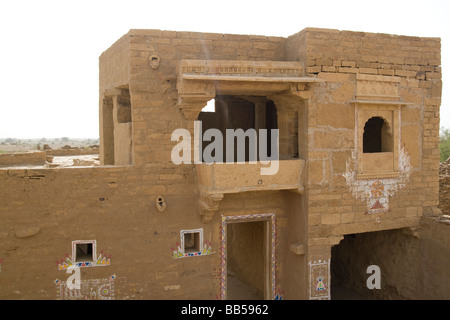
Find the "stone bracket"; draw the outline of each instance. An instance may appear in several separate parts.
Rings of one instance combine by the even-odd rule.
[[[291,244],[289,248],[290,251],[297,255],[304,255],[306,253],[305,246],[303,244],[295,243],[293,244]]]
[[[219,208],[219,204],[222,199],[223,199],[224,195],[225,194],[219,193],[209,194],[201,193],[200,196],[199,204],[200,210],[200,214],[202,218],[203,223],[207,223],[211,221],[214,215]]]

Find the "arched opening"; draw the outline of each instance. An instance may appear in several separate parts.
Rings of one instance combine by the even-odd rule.
[[[221,95],[211,99],[199,114],[198,120],[202,121],[202,137],[205,138],[202,142],[202,151],[204,155],[206,151],[216,161],[230,162],[230,152],[234,162],[243,160],[247,161],[254,161],[270,159],[274,160],[274,156],[279,157],[275,154],[274,145],[271,139],[277,139],[277,136],[273,136],[272,129],[278,129],[277,109],[274,102],[262,96],[243,96]],[[217,129],[216,133],[220,133],[222,141],[218,144],[215,140],[216,136],[206,138],[205,132],[210,129]],[[245,136],[245,155],[240,155],[239,143],[244,142],[239,138],[237,133],[241,128]],[[266,138],[266,149],[261,153],[260,146],[261,148],[260,139]],[[234,136],[229,135],[230,128],[237,134]],[[221,156],[221,160],[216,156],[219,152]],[[230,145],[234,146],[231,149],[226,147]],[[222,147],[218,150],[220,144]]]
[[[372,117],[365,123],[363,137],[363,153],[370,153],[389,152],[393,152],[393,137],[389,127],[387,123],[383,118],[379,117]]]
[[[212,99],[208,101],[206,106],[200,111],[202,112],[213,112],[217,111],[215,109],[215,99]]]
[[[417,260],[420,245],[418,239],[408,234],[407,229],[394,229],[388,230],[375,231],[344,235],[343,240],[331,248],[331,261],[330,265],[331,279],[331,300],[396,300],[411,299],[411,296],[420,295],[416,275],[420,271],[421,267]]]

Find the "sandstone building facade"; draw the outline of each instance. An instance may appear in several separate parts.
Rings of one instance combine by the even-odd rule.
[[[449,245],[448,225],[435,218],[439,201],[439,112],[441,97],[440,39],[308,28],[287,38],[262,36],[147,30],[131,30],[101,55],[99,65],[100,166],[57,169],[0,169],[1,264],[0,298],[78,299],[331,299],[339,286],[349,287],[365,297],[389,299],[450,298]],[[260,174],[270,165],[261,157],[249,163],[250,148],[246,147],[246,162],[204,164],[199,156],[209,147],[209,142],[197,140],[213,127],[225,135],[227,129],[254,129],[258,134],[278,130],[277,170],[275,174]],[[187,130],[192,140],[191,160],[178,164],[173,161],[174,147],[181,141],[172,134],[179,128]],[[376,264],[381,270],[381,289],[369,290],[366,285],[367,268]],[[79,267],[82,287],[71,290],[66,286],[73,265]],[[272,155],[275,147],[269,143],[262,146]],[[206,112],[204,108],[213,101],[215,112]],[[223,161],[230,151],[223,148]]]

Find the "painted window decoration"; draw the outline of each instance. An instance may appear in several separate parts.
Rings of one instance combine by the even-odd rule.
[[[366,200],[367,209],[366,214],[381,213],[389,211],[389,197],[392,197],[399,189],[404,188],[409,180],[412,169],[409,155],[405,152],[404,147],[400,148],[398,163],[398,177],[381,177],[369,179],[358,179],[356,165],[357,160],[355,151],[353,151],[352,156],[346,163],[346,171],[344,175],[347,184],[350,188],[352,193],[355,198],[359,198],[363,201]]]
[[[116,278],[115,274],[105,279],[96,279],[82,280],[80,284],[80,289],[69,289],[65,281],[55,280],[57,300],[114,300],[114,282]]]
[[[174,259],[186,257],[201,256],[208,255],[212,254],[211,242],[204,241],[203,236],[203,228],[198,229],[182,230],[180,232],[180,242],[176,242],[176,249],[172,247],[173,257]]]
[[[60,260],[56,261],[58,266],[58,270],[65,270],[70,267],[74,266],[77,267],[90,267],[109,266],[110,264],[111,256],[106,256],[101,250],[99,255],[97,255],[97,247],[96,240],[77,240],[72,242],[72,255],[70,256],[66,253],[65,257]]]
[[[319,260],[317,261],[309,262],[310,272],[310,300],[321,299],[330,299],[329,277],[330,271],[330,260],[324,261]]]

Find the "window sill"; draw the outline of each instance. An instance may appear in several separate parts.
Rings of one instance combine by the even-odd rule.
[[[398,172],[381,172],[377,173],[359,173],[355,176],[357,180],[374,179],[395,178],[399,177],[400,173]]]

